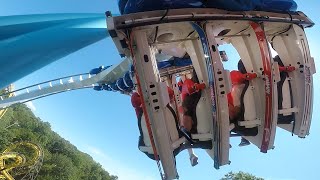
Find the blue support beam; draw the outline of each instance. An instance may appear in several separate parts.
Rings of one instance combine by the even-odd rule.
[[[0,17],[0,89],[15,81],[49,64],[78,50],[103,39],[109,36],[107,29],[105,14],[46,14],[44,15],[27,15]]]

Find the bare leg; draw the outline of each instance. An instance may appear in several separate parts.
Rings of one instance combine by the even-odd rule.
[[[184,115],[180,125],[190,132],[192,128],[192,124],[193,122],[191,117],[190,116]]]

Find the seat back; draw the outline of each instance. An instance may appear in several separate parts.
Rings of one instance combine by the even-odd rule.
[[[153,155],[154,154],[147,127],[144,114],[142,113],[141,113],[138,119],[138,123],[140,135],[139,140],[139,150],[147,154],[147,156],[151,158],[152,160],[151,155]],[[168,130],[170,134],[171,141],[173,142],[177,141],[180,137],[178,130],[178,120],[176,115],[172,107],[168,104],[166,109],[165,110],[166,118],[166,122]]]
[[[240,110],[241,112],[239,120],[237,125],[245,128],[240,128],[238,129],[242,129],[246,128],[248,129],[252,128],[257,127],[257,117],[255,101],[254,97],[253,90],[250,86],[250,81],[246,80],[245,80],[242,85],[237,85],[239,90],[241,90],[240,103]],[[242,74],[246,74],[247,72],[245,67],[242,61],[240,60],[238,64],[238,69]],[[251,135],[255,134],[256,130],[255,132],[249,135]]]
[[[203,91],[201,92],[201,96],[196,107],[197,125],[196,129],[198,134],[205,134],[210,133],[211,129],[211,125],[209,124],[209,120],[212,119],[212,116],[210,116],[211,110],[211,105],[210,100],[206,98],[206,93],[207,92]],[[201,141],[206,141],[210,139],[208,139],[198,139]]]
[[[243,117],[242,115],[244,121],[254,121],[257,119],[256,108],[254,99],[254,95],[252,89],[249,87],[249,81],[245,82],[248,84],[247,86],[245,85],[246,88],[243,90],[243,94],[245,94],[241,98],[243,102],[243,106],[242,104],[244,110],[242,111],[244,112]],[[257,126],[254,124],[246,124],[245,127],[248,128],[252,128]]]
[[[289,80],[289,74],[286,72],[280,72],[280,80],[277,85],[278,93],[278,106],[279,110],[283,110],[292,108],[292,104],[293,99],[292,94],[291,82]],[[289,113],[285,113],[281,114],[278,115],[278,123],[283,124],[290,124],[294,119],[294,113],[290,112]],[[284,67],[284,65],[279,56],[274,57],[274,61],[278,63],[279,67]]]

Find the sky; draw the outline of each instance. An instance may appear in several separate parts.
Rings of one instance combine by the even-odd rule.
[[[89,89],[84,89],[60,94],[36,100],[29,104],[34,113],[44,121],[49,122],[54,130],[73,144],[80,150],[89,154],[110,173],[118,176],[120,180],[146,180],[160,179],[156,164],[139,151],[137,147],[139,133],[135,113],[130,103],[130,97],[119,93],[105,92],[99,92]],[[199,179],[206,180],[219,179],[230,171],[244,171],[269,180],[318,180],[318,175],[320,156],[318,152],[320,148],[320,130],[319,113],[320,101],[319,86],[320,79],[319,73],[314,76],[314,89],[315,89],[313,118],[310,136],[305,139],[300,139],[278,128],[274,149],[265,154],[260,153],[259,149],[253,146],[238,148],[239,139],[232,139],[231,143],[233,147],[230,152],[231,165],[223,167],[219,170],[215,170],[211,159],[203,150],[195,150],[199,158],[199,165],[192,168],[189,162],[187,151],[180,153],[177,157],[177,167],[181,180]],[[29,75],[14,84],[18,88],[59,77],[86,72],[101,65],[109,65],[118,63],[121,59],[111,39],[106,39],[80,50]],[[103,13],[109,9],[115,14],[119,14],[116,0],[92,0],[88,1],[82,0],[57,0],[53,1],[33,0],[24,1],[18,0],[1,0],[0,16],[31,14],[62,13]],[[315,58],[317,69],[320,69],[320,46],[319,23],[320,1],[312,0],[308,1],[298,0],[299,10],[304,12],[317,24],[312,29],[306,29],[312,56]],[[240,59],[234,50],[227,47],[229,59]]]

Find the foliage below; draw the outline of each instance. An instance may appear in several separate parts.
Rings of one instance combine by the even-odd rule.
[[[8,109],[5,115],[0,121],[0,153],[4,151],[11,143],[23,141],[27,141],[38,144],[43,148],[44,154],[44,162],[37,179],[42,180],[114,180],[119,179],[115,176],[113,176],[103,169],[101,165],[95,162],[89,155],[79,151],[78,149],[69,142],[62,138],[56,133],[52,131],[49,123],[41,121],[39,118],[35,117],[31,110],[24,105],[16,105]],[[17,121],[19,125],[15,124]]]
[[[246,173],[239,171],[241,172],[236,173],[230,172],[229,173],[225,175],[225,177],[220,180],[265,180],[262,178],[260,178],[248,173]]]

